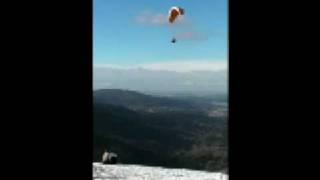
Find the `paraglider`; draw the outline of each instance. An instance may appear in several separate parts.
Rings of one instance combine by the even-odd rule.
[[[179,18],[185,14],[185,10],[183,8],[179,7],[171,7],[169,11],[168,18],[169,23],[172,24],[176,23]],[[174,38],[170,41],[173,43],[177,42],[176,41],[176,39]]]

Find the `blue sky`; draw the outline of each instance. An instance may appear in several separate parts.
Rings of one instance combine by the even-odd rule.
[[[182,62],[190,61],[191,62],[217,62],[226,63],[228,50],[227,48],[228,42],[228,0],[94,0],[93,19],[93,51],[94,65],[100,65],[109,64],[121,66],[129,66],[139,64]],[[188,33],[201,38],[178,39],[177,43],[173,44],[170,42],[174,34],[169,27],[157,22],[153,23],[148,21],[155,20],[162,20],[161,18],[167,16],[169,9],[173,6],[180,6],[186,10],[185,20],[191,24],[192,28],[189,26],[183,26],[174,32],[181,34]],[[150,19],[143,22],[139,21],[139,18],[145,18]]]

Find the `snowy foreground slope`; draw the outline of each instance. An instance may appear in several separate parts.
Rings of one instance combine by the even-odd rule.
[[[100,163],[93,163],[93,180],[228,180],[228,175],[221,173],[214,173],[202,171],[189,170],[185,169],[170,169],[158,167],[154,167],[137,165],[124,165],[120,164],[114,165],[104,165]]]

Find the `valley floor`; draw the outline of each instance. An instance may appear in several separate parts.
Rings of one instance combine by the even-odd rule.
[[[93,163],[93,180],[228,180],[228,175],[221,173],[216,173],[201,171],[182,169],[171,169],[159,167],[155,167],[136,165],[125,165],[121,164],[113,165],[104,165],[100,163]]]

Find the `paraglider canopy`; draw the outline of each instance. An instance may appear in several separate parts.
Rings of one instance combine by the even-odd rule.
[[[168,19],[170,23],[174,23],[180,16],[184,15],[185,12],[184,9],[183,9],[179,7],[171,7],[170,11],[169,9],[169,14]]]

